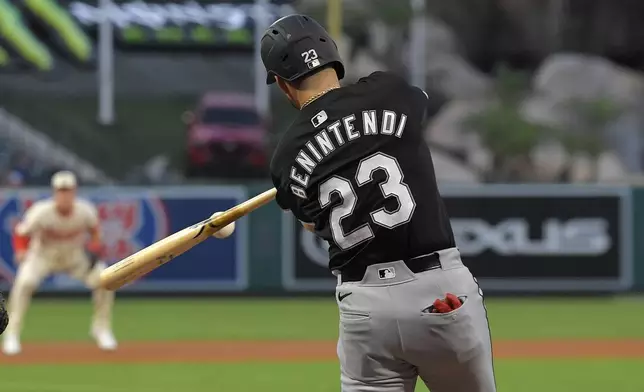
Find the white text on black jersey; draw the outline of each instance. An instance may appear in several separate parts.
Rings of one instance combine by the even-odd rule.
[[[300,150],[295,158],[295,162],[290,171],[290,179],[295,182],[291,186],[291,190],[297,197],[306,198],[305,189],[309,185],[310,177],[317,165],[339,147],[363,137],[378,135],[394,136],[398,138],[402,137],[408,117],[404,114],[399,115],[393,111],[384,110],[379,117],[376,110],[365,110],[358,116],[352,114],[332,123],[305,143],[305,147]],[[362,132],[356,129],[356,121],[362,121]]]

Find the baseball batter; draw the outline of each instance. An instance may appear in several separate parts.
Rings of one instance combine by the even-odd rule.
[[[423,138],[422,126],[428,101],[428,95],[392,73],[376,72],[347,87],[339,86],[345,70],[334,41],[320,25],[308,16],[291,15],[277,21],[266,30],[261,42],[261,55],[268,74],[267,84],[275,83],[300,112],[279,143],[271,163],[271,176],[277,191],[276,201],[284,210],[289,210],[309,229],[329,243],[330,268],[338,279],[336,298],[340,315],[338,351],[341,368],[341,384],[343,392],[413,392],[419,376],[432,392],[496,392],[489,328],[481,290],[468,268],[464,266],[455,242],[447,212],[438,190],[430,152]]]
[[[115,293],[97,288],[100,272],[107,267],[104,262],[98,260],[101,248],[101,235],[97,209],[89,202],[76,197],[77,182],[73,172],[61,171],[53,175],[51,182],[54,197],[34,203],[26,212],[23,218],[15,227],[14,238],[14,251],[18,269],[16,277],[9,296],[8,307],[10,318],[3,342],[3,352],[8,355],[21,353],[20,335],[24,318],[34,292],[44,279],[54,273],[65,273],[84,282],[88,288],[93,288],[94,311],[93,320],[90,333],[102,350],[114,350],[117,346],[111,327],[111,312]]]

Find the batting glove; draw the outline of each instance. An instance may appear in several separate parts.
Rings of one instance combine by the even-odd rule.
[[[463,301],[455,295],[451,293],[447,293],[445,299],[436,299],[432,306],[431,313],[448,313],[453,311],[461,307],[463,303]]]

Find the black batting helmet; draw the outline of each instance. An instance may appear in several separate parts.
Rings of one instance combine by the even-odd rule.
[[[290,82],[317,71],[323,67],[329,65],[333,66],[340,80],[345,74],[344,66],[340,57],[337,46],[326,30],[315,20],[305,15],[290,15],[282,18],[273,23],[265,32],[261,41],[261,57],[267,72],[267,84],[274,84],[276,76]]]

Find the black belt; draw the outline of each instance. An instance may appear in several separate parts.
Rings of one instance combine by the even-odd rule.
[[[417,257],[403,261],[408,268],[414,273],[418,273],[439,268],[441,267],[439,255],[437,252]],[[361,268],[348,268],[344,271],[340,271],[341,283],[361,281],[364,277],[367,267],[363,267]]]

